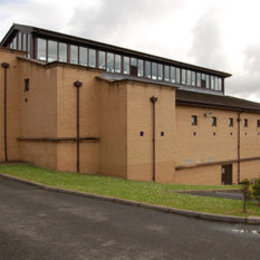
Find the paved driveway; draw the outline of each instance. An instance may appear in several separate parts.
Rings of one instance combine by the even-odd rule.
[[[0,178],[0,259],[8,260],[15,259],[38,259],[136,259],[260,259],[260,227],[218,223],[189,218],[155,211],[75,196],[41,190],[37,188]]]

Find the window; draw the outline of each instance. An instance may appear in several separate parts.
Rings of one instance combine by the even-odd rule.
[[[152,79],[156,80],[157,78],[157,63],[152,62]]]
[[[193,86],[197,85],[196,84],[195,73],[196,72],[192,71],[191,78],[192,81],[191,84]]]
[[[260,127],[260,120],[257,120],[257,127]]]
[[[57,43],[56,41],[48,40],[48,62],[56,61],[57,59]]]
[[[151,78],[151,62],[147,61],[145,61],[145,77],[147,78]]]
[[[96,67],[96,50],[92,49],[89,49],[89,66],[92,67]]]
[[[70,45],[70,63],[74,64],[78,64],[78,46],[72,45]]]
[[[206,88],[206,75],[202,73],[201,76],[201,86],[202,88]]]
[[[31,46],[30,47],[31,43],[31,34],[27,34],[27,57],[30,58],[30,54]]]
[[[217,126],[217,118],[216,117],[212,117],[211,120],[211,125],[213,126]]]
[[[229,118],[229,126],[232,127],[233,127],[234,122],[233,118]]]
[[[131,66],[137,66],[137,59],[135,58],[131,58]]]
[[[20,31],[18,34],[18,50],[22,50],[22,34]]]
[[[100,64],[97,66],[101,69],[105,69],[105,54],[107,54],[103,51],[99,51],[98,54],[98,63]]]
[[[138,77],[143,77],[143,60],[138,60]]]
[[[209,88],[209,75],[206,75],[206,88]]]
[[[29,78],[27,78],[23,81],[25,82],[24,91],[26,91],[24,92],[29,91]]]
[[[176,68],[176,83],[178,83],[179,85],[180,81],[180,69],[178,68]]]
[[[63,62],[67,62],[67,44],[63,43],[59,43],[59,61]]]
[[[248,127],[248,119],[244,119],[244,127]]]
[[[119,55],[115,55],[115,72],[117,73],[121,73],[121,56]]]
[[[88,62],[87,63],[88,59],[88,49],[84,47],[79,47],[79,64],[85,66],[87,66]]]
[[[48,42],[44,39],[42,39],[38,38],[37,41],[37,48],[38,46],[37,53],[37,57],[39,60],[43,60],[46,61],[46,42]]]
[[[187,85],[189,85],[190,87],[191,83],[191,71],[189,70],[187,70]]]
[[[215,90],[219,90],[219,84],[218,77],[215,77],[214,81],[215,85],[215,89],[214,87]]]
[[[165,64],[164,69],[164,79],[165,81],[169,81],[170,80],[169,71],[169,66],[166,66]]]
[[[220,78],[218,78],[219,84],[218,82],[219,88],[220,92],[222,89],[222,79]]]
[[[194,126],[198,125],[198,120],[196,119],[198,119],[196,115],[192,115],[191,120],[191,124]]]
[[[158,80],[162,80],[163,78],[163,65],[162,64],[158,64]]]
[[[182,84],[186,84],[186,70],[182,69]]]
[[[176,82],[176,71],[175,67],[170,66],[172,67],[170,67],[170,71],[171,75],[170,73],[171,77],[171,82],[174,83]]]
[[[15,36],[15,38],[13,40],[13,48],[16,49],[17,49],[17,36]]]
[[[108,51],[107,56],[107,71],[110,72],[114,72],[114,55],[113,53],[109,53]]]
[[[201,73],[197,73],[197,87],[201,87]]]
[[[211,85],[211,89],[214,89],[214,77],[212,76],[210,76]]]
[[[129,57],[125,57],[124,55],[123,60],[124,69],[123,70],[124,74],[129,74],[130,72],[130,58]]]
[[[27,34],[25,33],[22,34],[22,37],[23,41],[22,39],[23,43],[22,45],[24,46],[22,47],[23,51],[26,51],[27,47],[26,49],[26,42]]]

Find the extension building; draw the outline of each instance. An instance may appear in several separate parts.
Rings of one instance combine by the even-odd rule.
[[[216,185],[237,183],[244,178],[260,177],[260,104],[224,95],[226,79],[230,74],[152,55],[34,27],[14,24],[2,40],[0,50],[0,101],[0,162],[17,161],[29,162],[38,166],[65,171],[76,171],[88,174],[100,174],[138,180],[150,180],[161,182]]]

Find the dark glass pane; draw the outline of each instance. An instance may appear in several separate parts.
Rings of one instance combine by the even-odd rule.
[[[99,57],[99,65],[98,65],[100,69],[105,69],[105,52],[103,51],[99,51],[98,55]]]
[[[80,65],[87,66],[88,62],[87,63],[88,59],[88,49],[85,47],[79,47],[79,63]]]
[[[154,63],[153,61],[152,66],[152,79],[155,79],[153,80],[157,79],[157,63]]]
[[[158,64],[158,80],[162,80],[163,76],[163,65],[162,64]]]
[[[96,50],[92,49],[89,49],[89,66],[92,67],[96,67]]]
[[[78,64],[78,46],[72,45],[70,45],[70,63],[74,64]]]
[[[201,87],[201,73],[197,73],[197,87]]]
[[[196,84],[196,80],[195,82],[196,79],[195,78],[195,73],[196,72],[192,71],[191,78],[192,81],[191,84],[193,86],[197,85]]]
[[[113,53],[109,53],[108,51],[107,56],[107,71],[110,72],[114,72],[114,55]]]
[[[176,68],[176,83],[178,83],[179,85],[180,81],[180,69],[178,68]]]
[[[191,86],[191,71],[189,70],[187,70],[187,85]]]
[[[37,58],[40,60],[46,60],[46,43],[47,43],[45,39],[42,39],[38,38],[37,41],[37,48],[38,46],[37,53]]]
[[[164,68],[164,79],[165,81],[169,81],[170,79],[169,66],[165,65]]]
[[[182,84],[186,84],[186,70],[184,69],[182,69]]]
[[[151,78],[151,62],[147,61],[145,61],[145,77],[147,78]]]
[[[26,51],[26,40],[27,34],[25,33],[22,34],[22,38],[23,46],[22,47],[23,51]]]
[[[58,42],[49,40],[48,43],[48,62],[51,62],[57,60],[57,43]]]
[[[59,61],[63,62],[67,62],[67,44],[63,43],[59,43]]]
[[[124,64],[124,74],[129,74],[130,72],[130,61],[129,57],[125,57],[124,55],[123,62],[124,60],[123,66]]]
[[[176,82],[176,68],[171,66],[170,69],[171,74],[170,72],[171,78],[171,82],[174,83]]]
[[[22,35],[19,31],[18,36],[18,50],[22,50]]]
[[[117,73],[121,73],[121,56],[119,55],[115,55],[115,72]]]
[[[143,77],[143,60],[138,60],[138,77]]]

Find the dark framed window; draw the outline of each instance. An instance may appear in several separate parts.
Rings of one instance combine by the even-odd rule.
[[[90,68],[91,67],[96,67],[96,50],[92,49],[89,49],[89,60],[88,60]]]
[[[260,120],[257,120],[257,127],[260,127]]]
[[[169,81],[170,79],[170,71],[169,73],[170,69],[169,71],[169,67],[170,66],[166,65],[164,67],[164,81]]]
[[[124,65],[123,73],[126,74],[130,74],[130,58],[125,56],[123,58],[123,67]]]
[[[106,53],[103,51],[99,51],[98,54],[98,67],[101,69],[105,69],[106,65]]]
[[[78,64],[78,46],[74,45],[70,45],[70,63],[74,64]]]
[[[26,78],[24,81],[25,85],[24,86],[24,91],[26,91],[24,92],[29,91],[29,78]]]
[[[115,58],[115,72],[117,73],[121,73],[121,66],[122,68],[121,61],[121,55],[117,55],[116,53]]]
[[[163,78],[163,65],[162,64],[158,64],[158,80],[162,80]]]
[[[46,61],[47,55],[46,56],[47,45],[47,41],[44,39],[38,38],[37,41],[37,59]]]
[[[115,62],[114,61],[114,55],[113,53],[109,53],[108,51],[107,56],[107,70],[108,72],[112,72],[112,74],[115,70],[114,69]]]
[[[234,122],[233,118],[229,118],[229,126],[232,127],[233,127],[234,123]]]
[[[145,61],[145,77],[147,78],[151,78],[151,62],[147,61]]]
[[[158,75],[157,70],[157,63],[152,62],[152,79],[156,80],[157,78],[157,73]]]
[[[192,115],[191,118],[191,124],[194,126],[198,125],[198,117],[196,115]]]
[[[176,68],[171,66],[170,68],[170,72],[171,82],[174,83],[176,82]]]
[[[80,65],[87,66],[88,62],[88,49],[84,47],[79,47],[79,63]]]
[[[211,125],[213,126],[217,126],[217,117],[211,117]]]
[[[143,67],[144,63],[143,65],[143,60],[138,60],[138,77],[143,77],[144,71]]]
[[[57,53],[58,49],[58,45],[56,41],[48,40],[48,62],[52,62],[57,60],[57,55],[58,57]]]
[[[244,119],[244,127],[248,127],[248,119]]]
[[[202,88],[206,88],[206,76],[203,72],[201,75],[201,86]]]
[[[63,62],[67,62],[67,44],[63,43],[59,43],[59,61]]]

